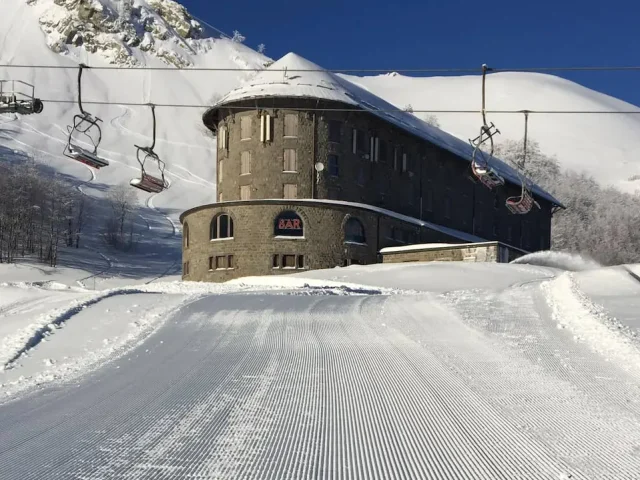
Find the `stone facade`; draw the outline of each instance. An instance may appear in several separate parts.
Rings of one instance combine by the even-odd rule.
[[[512,215],[505,206],[506,198],[520,194],[520,186],[509,184],[492,191],[474,181],[468,161],[408,133],[366,112],[341,112],[331,111],[345,106],[338,103],[310,99],[281,98],[268,100],[273,108],[257,110],[247,101],[240,101],[227,108],[221,107],[204,120],[214,130],[226,129],[228,137],[226,144],[219,142],[218,157],[218,201],[242,200],[242,186],[250,191],[250,199],[285,198],[285,185],[296,185],[296,198],[335,199],[377,206],[484,238],[499,241],[531,251],[550,249],[552,204],[546,200],[536,197],[541,209],[534,208],[528,215]],[[284,149],[296,150],[296,172],[284,172]],[[271,141],[261,141],[260,132],[262,114],[269,114],[271,123]],[[284,136],[286,116],[296,116],[298,128],[296,137]],[[245,117],[251,118],[250,134],[243,140],[242,123]],[[243,153],[250,156],[250,173],[242,173]],[[313,166],[320,161],[325,169],[318,175]],[[377,140],[377,156],[371,150]]]
[[[418,245],[410,250],[388,249],[391,251],[382,250],[383,263],[423,262],[440,261],[488,262],[501,263],[508,263],[527,253],[521,250],[496,242],[487,242],[477,244],[430,246],[425,245],[423,249]]]
[[[414,222],[407,222],[373,208],[349,206],[309,200],[259,200],[227,202],[197,207],[186,212],[180,217],[183,224],[183,279],[194,281],[224,281],[244,276],[291,273],[302,270],[328,268],[353,264],[378,263],[380,249],[409,243],[458,242],[456,237],[420,225]],[[276,222],[283,212],[294,212],[302,221],[303,233],[301,237],[275,235]],[[219,215],[228,215],[233,222],[233,231],[230,237],[212,239],[211,227],[217,228]],[[350,218],[355,218],[363,225],[364,241],[352,241],[346,235],[346,225]],[[284,255],[295,256],[295,266],[283,266]],[[274,267],[274,255],[279,256]],[[219,256],[222,264],[216,264]],[[230,266],[228,256],[232,257]]]

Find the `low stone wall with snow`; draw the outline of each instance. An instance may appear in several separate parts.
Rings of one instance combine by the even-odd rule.
[[[493,263],[507,263],[527,253],[520,250],[498,242],[486,242],[484,243],[454,244],[434,244],[415,245],[408,247],[386,248],[381,250],[384,263],[421,262],[438,261],[488,262]]]

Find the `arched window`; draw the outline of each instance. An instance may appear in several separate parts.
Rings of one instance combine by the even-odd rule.
[[[188,248],[189,246],[189,227],[187,223],[184,223],[183,230],[183,248]]]
[[[364,227],[361,221],[354,217],[350,217],[345,224],[345,242],[359,243],[363,244],[366,243],[366,240]]]
[[[220,214],[212,219],[210,230],[210,236],[211,240],[221,239],[226,238],[233,238],[234,235],[233,222],[232,218],[227,214]]]
[[[283,211],[275,218],[274,225],[274,235],[277,236],[300,237],[304,237],[304,225],[300,216],[295,211]]]

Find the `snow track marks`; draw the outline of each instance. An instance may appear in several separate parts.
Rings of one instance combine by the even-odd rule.
[[[155,478],[357,479],[361,478],[462,479],[596,479],[637,478],[640,471],[638,405],[625,401],[634,388],[625,375],[556,327],[537,285],[530,285],[481,298],[467,291],[438,296],[279,296],[266,294],[209,296],[185,307],[139,347],[76,387],[0,406],[0,469],[6,479],[51,476],[82,478]],[[513,316],[513,305],[525,301],[527,314]]]

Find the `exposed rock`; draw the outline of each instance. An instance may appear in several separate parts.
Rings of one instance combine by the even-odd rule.
[[[185,7],[172,0],[148,0],[147,4],[134,5],[132,0],[113,0],[109,3],[102,0],[27,0],[28,4],[46,6],[39,19],[42,30],[47,34],[47,45],[57,53],[68,53],[68,46],[81,47],[91,53],[98,53],[107,61],[113,64],[131,66],[139,63],[132,50],[137,48],[160,59],[166,63],[181,68],[191,66],[189,55],[197,51],[206,51],[210,49],[212,39],[203,39],[203,28],[188,12]]]

